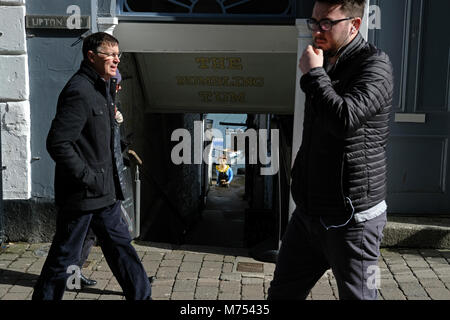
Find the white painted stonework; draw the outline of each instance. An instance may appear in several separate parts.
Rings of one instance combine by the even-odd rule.
[[[296,82],[295,103],[294,122],[293,135],[292,158],[292,166],[293,166],[299,149],[301,145],[303,137],[303,128],[305,103],[306,97],[300,86],[300,81],[303,74],[298,66],[301,56],[308,45],[312,43],[312,36],[306,25],[306,20],[302,19],[296,19],[297,39],[297,67]],[[295,210],[296,206],[291,194],[290,193],[289,214],[289,220]]]
[[[31,153],[30,130],[30,106],[29,101],[24,101],[20,102],[16,102],[0,103],[2,139],[2,165],[7,168],[3,172],[3,193],[4,199],[29,199],[31,196],[31,186],[30,157]]]
[[[0,5],[13,6],[24,6],[25,4],[25,0],[0,0]]]
[[[29,89],[27,56],[25,55],[0,55],[0,72],[2,79],[0,83],[0,102],[11,101],[21,101],[29,99]]]
[[[28,60],[26,46],[25,19],[25,0],[0,0],[0,71],[1,77],[0,86],[0,103],[2,150],[2,166],[7,168],[2,172],[3,180],[3,198],[9,200],[31,199],[31,123],[30,110]]]
[[[0,12],[1,17],[0,22],[0,31],[2,34],[0,37],[0,53],[6,53],[10,54],[15,53],[19,54],[26,51],[26,40],[24,30],[25,26],[24,25],[25,7],[21,6],[0,6]]]

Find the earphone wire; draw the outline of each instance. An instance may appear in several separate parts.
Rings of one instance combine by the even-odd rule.
[[[334,225],[330,226],[326,226],[324,222],[323,221],[322,217],[320,217],[320,221],[323,227],[328,231],[331,229],[336,229],[344,227],[348,225],[353,218],[354,216],[355,211],[354,207],[350,198],[346,197],[346,198],[349,202],[350,205],[352,209],[352,213],[350,219],[345,223],[341,225],[335,226]]]
[[[327,58],[332,58],[338,55],[343,48],[348,44],[347,42],[350,37],[351,37],[352,33],[352,31],[356,30],[354,26],[352,26],[352,29],[348,34],[346,38],[343,42],[342,44],[336,52],[335,54],[327,56],[329,57]]]

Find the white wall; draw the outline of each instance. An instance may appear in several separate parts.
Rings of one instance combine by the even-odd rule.
[[[3,199],[31,199],[31,172],[30,113],[29,90],[28,59],[27,55],[25,29],[25,0],[0,0],[0,73],[1,77],[0,84],[0,100],[2,151],[2,165],[7,168],[3,172]]]

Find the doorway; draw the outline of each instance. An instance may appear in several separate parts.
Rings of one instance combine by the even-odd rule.
[[[245,193],[245,150],[238,150],[231,145],[233,134],[246,131],[247,114],[206,114],[205,118],[214,134],[210,143],[211,163],[204,164],[205,168],[203,181],[207,184],[204,205],[199,221],[187,232],[185,239],[186,244],[241,248],[245,246],[245,211],[248,206]],[[220,181],[220,177],[225,177],[225,184]]]

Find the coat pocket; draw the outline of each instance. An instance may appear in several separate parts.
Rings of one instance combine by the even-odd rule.
[[[105,168],[99,168],[93,170],[94,174],[94,179],[93,183],[86,188],[86,198],[94,198],[104,196],[106,193],[105,180],[105,176],[106,172]]]
[[[100,146],[108,145],[110,143],[109,138],[110,140],[110,129],[111,131],[110,123],[109,114],[108,116],[107,110],[100,108],[98,109],[94,109],[93,112],[93,121],[95,133],[95,137],[97,141],[97,144]]]

